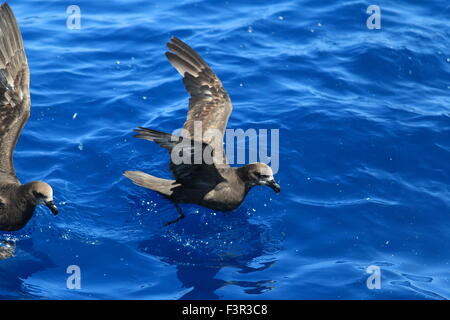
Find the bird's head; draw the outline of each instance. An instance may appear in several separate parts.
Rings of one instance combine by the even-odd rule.
[[[54,202],[53,195],[53,190],[51,186],[46,183],[37,181],[36,182],[32,182],[25,185],[27,189],[27,195],[30,202],[34,205],[44,205],[48,207],[55,216],[58,215],[58,210]]]
[[[247,184],[251,187],[257,185],[265,185],[271,187],[278,194],[281,190],[280,185],[276,183],[274,178],[272,169],[267,165],[263,163],[253,163],[242,167],[244,175],[244,179]]]

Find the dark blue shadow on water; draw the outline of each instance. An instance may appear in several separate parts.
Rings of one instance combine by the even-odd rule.
[[[44,253],[37,251],[33,248],[33,239],[20,240],[20,246],[16,246],[14,242],[11,243],[9,248],[0,245],[0,257],[3,253],[7,252],[0,261],[0,299],[42,299],[43,297],[33,294],[33,288],[25,284],[25,280],[36,273],[55,266],[50,257]],[[15,257],[17,255],[20,257]]]
[[[139,242],[139,250],[155,257],[163,262],[176,267],[176,274],[183,288],[190,288],[189,292],[185,293],[180,299],[219,299],[218,289],[231,285],[243,288],[245,293],[257,295],[272,289],[275,281],[270,279],[253,281],[244,281],[220,279],[218,275],[222,268],[235,268],[239,274],[248,274],[264,270],[276,263],[275,253],[279,251],[279,247],[282,239],[276,238],[270,228],[263,224],[249,223],[245,208],[231,213],[213,213],[204,208],[199,210],[207,213],[190,214],[181,222],[155,235],[150,239]]]

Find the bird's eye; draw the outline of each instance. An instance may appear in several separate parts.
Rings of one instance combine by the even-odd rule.
[[[260,175],[260,178],[263,179],[268,179],[269,177],[269,175]]]
[[[39,192],[33,191],[33,196],[34,194],[35,198],[44,198],[44,195],[43,194]]]

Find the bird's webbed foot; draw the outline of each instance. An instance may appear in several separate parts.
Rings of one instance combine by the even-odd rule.
[[[177,219],[164,223],[164,226],[167,226],[178,222],[185,218],[185,216],[181,208],[178,204],[175,204],[175,206],[179,215]]]

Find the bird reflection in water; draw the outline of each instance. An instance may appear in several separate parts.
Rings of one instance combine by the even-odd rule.
[[[15,242],[13,241],[7,240],[4,240],[0,241],[0,260],[5,260],[10,258],[14,256],[15,248]]]
[[[35,250],[32,239],[12,241],[1,241],[0,250],[0,300],[7,299],[28,299],[39,298],[37,289],[26,284],[26,279],[30,278],[33,274],[43,271],[49,268],[55,267],[55,265],[48,255],[42,252]]]
[[[284,233],[266,223],[256,224],[250,223],[245,209],[240,209],[229,214],[217,213],[212,216],[210,212],[203,214],[190,215],[190,219],[180,224],[177,224],[148,240],[142,241],[139,246],[140,250],[157,258],[165,263],[176,266],[178,278],[184,288],[192,288],[179,299],[220,299],[216,291],[226,286],[239,286],[248,294],[261,294],[271,289],[276,285],[275,281],[266,278],[256,281],[226,280],[215,278],[224,266],[237,269],[238,274],[245,274],[261,272],[271,267],[277,260],[275,254],[279,251]]]

